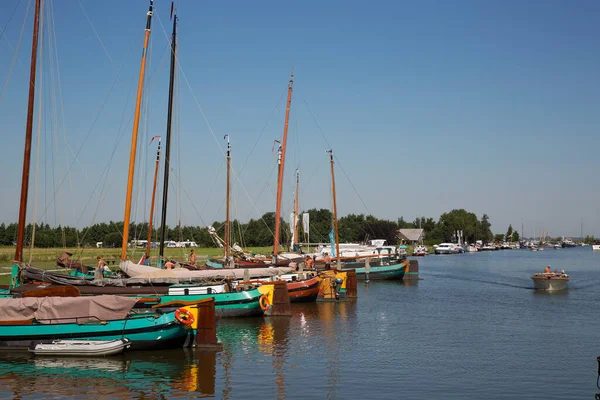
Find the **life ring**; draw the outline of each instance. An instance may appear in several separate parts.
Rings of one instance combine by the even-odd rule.
[[[191,325],[193,324],[195,320],[193,314],[189,311],[183,308],[180,308],[175,311],[175,316],[177,320],[178,321],[184,325]]]
[[[271,304],[267,296],[263,294],[260,298],[259,301],[260,306],[263,311],[267,311],[270,308]]]

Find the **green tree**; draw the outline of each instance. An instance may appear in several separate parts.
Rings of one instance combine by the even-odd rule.
[[[509,226],[505,236],[505,240],[508,241],[512,241],[513,237],[512,239],[513,233],[513,229],[511,224],[509,224]]]
[[[586,235],[583,241],[584,241],[584,243],[591,245],[596,241],[595,237],[590,235]]]
[[[122,244],[122,234],[121,234],[117,232],[112,232],[110,233],[109,233],[104,237],[102,241],[103,243],[103,247],[120,247]]]
[[[519,231],[513,231],[512,238],[513,241],[515,242],[519,242],[520,240],[520,236],[518,232]]]
[[[478,237],[485,243],[490,241],[493,237],[493,235],[491,229],[491,225],[489,222],[489,217],[485,214],[484,214],[479,225],[480,228],[478,233]]]

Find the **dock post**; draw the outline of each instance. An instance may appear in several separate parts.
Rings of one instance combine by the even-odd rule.
[[[369,280],[370,266],[370,259],[368,256],[365,260],[365,283],[369,283],[370,279]]]
[[[266,314],[270,316],[291,316],[291,308],[289,295],[286,282],[284,281],[275,281],[274,283],[273,304],[269,308]]]
[[[196,306],[198,309],[198,316],[196,338],[195,343],[195,347],[199,349],[218,351],[222,350],[223,345],[217,341],[216,330],[215,305],[214,298],[211,297],[200,302]]]
[[[405,272],[403,278],[403,280],[419,280],[419,265],[418,260],[405,260],[406,264]]]
[[[346,294],[347,298],[352,299],[356,299],[357,297],[357,282],[356,271],[354,270],[350,270],[346,271],[347,278],[346,279]]]

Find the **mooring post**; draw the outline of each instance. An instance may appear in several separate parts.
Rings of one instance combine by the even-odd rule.
[[[218,351],[222,349],[223,345],[217,341],[216,330],[215,307],[214,297],[199,302],[196,306],[198,309],[198,321],[196,336],[195,347],[201,349]]]
[[[291,308],[289,295],[286,282],[284,281],[276,281],[274,283],[273,304],[269,308],[266,315],[275,316],[291,316]]]
[[[356,299],[357,297],[357,282],[356,271],[354,270],[350,270],[346,271],[346,294],[347,298],[352,299]]]
[[[419,265],[418,260],[405,260],[406,265],[405,272],[403,278],[403,280],[419,280]]]
[[[365,283],[369,283],[370,279],[369,280],[370,266],[370,259],[368,256],[365,260]]]

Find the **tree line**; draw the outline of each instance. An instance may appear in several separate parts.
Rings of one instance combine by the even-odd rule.
[[[425,243],[429,245],[455,240],[456,230],[462,231],[464,242],[473,243],[479,239],[484,242],[519,241],[519,233],[509,226],[506,233],[493,235],[487,213],[479,219],[474,213],[461,209],[456,209],[442,214],[437,221],[430,217],[420,217],[410,222],[401,217],[395,221],[378,218],[372,215],[350,214],[339,219],[338,225],[339,242],[361,242],[373,239],[384,239],[391,244],[398,244],[398,230],[404,228],[423,228],[425,233]],[[81,229],[70,227],[51,227],[46,223],[36,225],[35,247],[95,247],[97,242],[102,242],[104,247],[120,247],[122,240],[123,222],[98,223]],[[269,212],[256,219],[251,219],[246,224],[234,219],[231,223],[234,241],[244,247],[272,246],[275,221],[275,212]],[[299,221],[299,237],[296,242],[329,243],[329,235],[333,228],[333,216],[329,209],[311,209],[306,211],[310,216],[309,235],[304,232],[301,221]],[[166,230],[165,240],[181,241],[188,240],[196,242],[200,247],[217,247],[205,226],[168,226]],[[17,223],[7,224],[2,223],[0,227],[0,245],[12,245],[16,239]],[[129,229],[131,239],[147,239],[148,223],[132,223]],[[288,222],[281,219],[281,245],[290,244],[291,236]],[[215,221],[212,225],[222,237],[224,228],[224,221]],[[152,241],[159,241],[160,226],[153,230]],[[29,224],[26,228],[26,237],[30,239],[33,226]],[[591,236],[588,241],[594,240]]]

